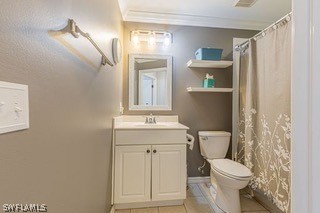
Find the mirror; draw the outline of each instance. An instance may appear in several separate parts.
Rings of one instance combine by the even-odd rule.
[[[138,54],[130,54],[129,57],[129,110],[172,110],[172,56],[168,55],[139,54]]]

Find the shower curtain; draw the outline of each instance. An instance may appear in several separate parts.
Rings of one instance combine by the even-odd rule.
[[[253,177],[249,184],[250,188],[263,194],[277,206],[282,212],[290,212],[290,147],[291,121],[290,119],[291,111],[291,22],[289,17],[268,30],[259,37],[255,39],[251,39],[247,45],[242,50],[240,58],[240,93],[238,145],[238,161],[248,167],[253,172]]]

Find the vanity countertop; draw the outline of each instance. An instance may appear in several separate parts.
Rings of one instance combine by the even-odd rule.
[[[154,124],[144,123],[146,116],[120,116],[114,118],[114,129],[117,130],[170,130],[187,130],[190,128],[178,122],[178,116],[154,116],[158,122]]]
[[[190,129],[186,126],[177,122],[159,122],[155,124],[146,124],[143,122],[118,122],[120,123],[115,123],[114,129],[117,130],[122,130],[147,129],[154,129],[169,130],[167,129],[174,130],[186,130]]]

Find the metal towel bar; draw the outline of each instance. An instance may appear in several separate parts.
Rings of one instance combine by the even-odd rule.
[[[98,51],[102,56],[102,62],[101,60],[102,65],[106,65],[107,64],[111,66],[113,66],[113,64],[94,41],[89,34],[84,32],[78,27],[76,23],[73,19],[69,19],[68,22],[69,32],[76,38],[78,38],[80,34],[81,35],[90,41],[90,42]]]

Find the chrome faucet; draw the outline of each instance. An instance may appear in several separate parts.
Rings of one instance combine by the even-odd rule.
[[[146,116],[145,124],[156,124],[157,123],[156,120],[155,115],[154,117],[151,113],[149,116]]]

